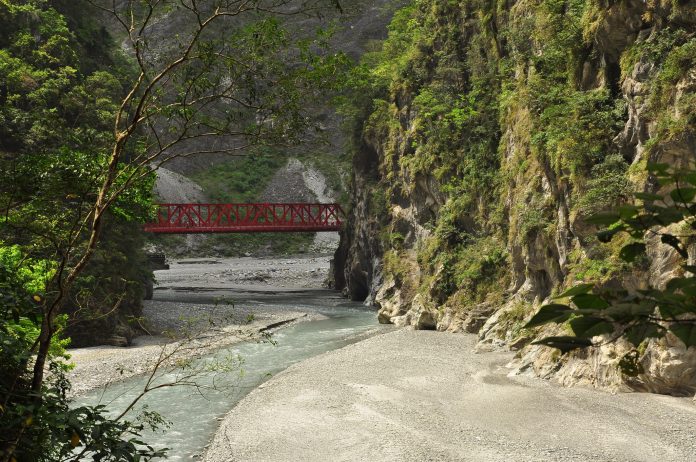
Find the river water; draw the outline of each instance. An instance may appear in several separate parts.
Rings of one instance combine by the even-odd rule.
[[[355,342],[378,331],[375,312],[357,303],[346,302],[331,291],[313,291],[291,300],[279,295],[278,300],[267,297],[261,303],[250,299],[245,304],[284,310],[301,311],[323,315],[323,319],[299,323],[279,330],[272,335],[273,342],[247,342],[223,349],[198,360],[197,366],[221,364],[234,365],[225,375],[218,372],[205,373],[195,378],[199,388],[180,386],[162,388],[148,393],[128,416],[133,419],[143,409],[159,412],[171,424],[166,430],[145,434],[142,439],[157,448],[168,447],[169,461],[191,460],[202,454],[217,428],[221,418],[245,395],[278,372],[299,361]],[[111,413],[120,413],[142,390],[145,383],[145,377],[136,377],[111,386],[106,390],[96,390],[77,399],[76,404],[106,404]],[[185,372],[178,370],[160,377],[157,383],[173,382]]]

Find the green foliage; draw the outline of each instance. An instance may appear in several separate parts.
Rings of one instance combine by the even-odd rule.
[[[392,201],[398,200],[404,189],[414,194],[419,179],[436,182],[449,199],[441,207],[432,223],[433,235],[418,253],[418,262],[435,280],[429,277],[417,283],[424,290],[443,301],[456,293],[467,293],[468,300],[474,301],[483,298],[495,279],[501,275],[507,257],[497,240],[487,235],[491,222],[480,224],[487,232],[474,231],[479,225],[471,216],[483,217],[490,211],[489,206],[497,203],[501,178],[498,145],[501,137],[499,121],[499,73],[489,23],[472,21],[471,17],[493,17],[496,6],[486,2],[416,1],[398,11],[390,24],[388,38],[364,56],[349,82],[353,88],[350,100],[354,110],[343,110],[357,119],[358,137],[378,144],[383,156],[379,164],[380,181],[375,183],[370,196],[370,213],[380,224],[385,248],[397,249],[403,247],[403,237],[389,220]],[[401,259],[412,258],[396,252],[385,254],[385,272],[412,286],[415,275]]]
[[[533,238],[534,234],[543,231],[551,225],[552,221],[553,213],[544,202],[543,198],[539,195],[535,194],[524,203],[520,205],[520,210],[517,211],[518,219],[518,231],[520,238],[524,239]]]
[[[436,285],[437,289],[435,295],[442,302],[458,293],[457,303],[479,303],[502,290],[507,270],[508,254],[506,250],[496,238],[490,237],[476,237],[468,235],[458,235],[456,241],[450,233],[448,241],[443,241],[439,237],[432,238],[422,250],[418,256],[418,260],[422,268],[427,268],[432,273],[437,273]],[[443,249],[443,242],[447,247]]]
[[[126,72],[123,65],[114,66],[113,51],[107,53],[99,46],[100,58],[114,68],[109,72],[95,69],[96,62],[83,69],[83,55],[77,53],[84,50],[79,44],[81,36],[69,29],[67,18],[44,2],[33,1],[4,3],[6,16],[2,23],[6,45],[0,48],[0,140],[0,150],[12,152],[41,149],[46,146],[69,146],[73,148],[82,148],[107,141],[117,98],[122,92],[122,83],[113,73]],[[82,7],[79,18],[83,18],[85,13]],[[82,75],[81,69],[90,73]]]
[[[599,234],[601,240],[610,241],[620,233],[625,233],[634,239],[641,240],[650,235],[659,237],[660,242],[671,247],[682,260],[684,274],[669,280],[664,288],[650,288],[633,292],[601,290],[592,291],[594,284],[589,283],[576,286],[559,295],[556,300],[569,299],[564,303],[556,303],[543,306],[528,323],[526,327],[535,327],[552,322],[556,323],[569,322],[575,337],[541,339],[538,343],[555,347],[565,351],[592,345],[592,337],[616,332],[637,348],[648,338],[662,337],[669,331],[687,346],[696,346],[696,267],[688,265],[688,247],[696,235],[696,171],[688,169],[675,169],[666,164],[649,164],[648,169],[661,187],[668,187],[668,193],[635,193],[636,198],[642,202],[638,205],[624,205],[612,212],[596,215],[587,221],[609,226]],[[623,246],[619,255],[625,262],[632,262],[646,254],[646,243],[635,240]],[[681,230],[679,235],[673,234],[672,230],[676,224]]]
[[[108,419],[103,407],[91,408],[83,407],[71,409],[66,395],[69,385],[64,375],[70,367],[65,361],[68,357],[65,351],[70,339],[60,338],[68,316],[59,316],[49,354],[50,376],[40,390],[40,400],[32,393],[26,392],[32,378],[26,367],[31,364],[43,314],[40,307],[44,300],[44,292],[56,269],[52,261],[29,258],[18,245],[0,247],[0,358],[0,395],[3,399],[0,409],[0,456],[5,456],[9,448],[16,447],[12,460],[25,461],[46,461],[65,460],[75,449],[95,458],[101,457],[105,460],[134,460],[134,454],[140,454],[143,461],[162,455],[163,451],[151,449],[137,438],[144,428],[151,423],[155,426],[162,424],[153,415],[148,422],[118,422]]]
[[[414,275],[408,258],[404,253],[394,250],[388,250],[383,257],[383,266],[385,274],[393,278],[398,283],[402,285],[408,285],[412,280]],[[408,288],[413,289],[413,286]]]
[[[151,413],[142,415],[139,419],[132,421],[119,421],[109,418],[104,406],[88,407],[71,407],[66,395],[69,390],[69,385],[62,371],[53,361],[50,366],[50,377],[41,392],[42,401],[10,402],[11,406],[2,416],[0,447],[5,447],[9,444],[17,444],[17,449],[10,460],[51,462],[61,460],[148,461],[161,458],[166,456],[166,449],[155,449],[142,441],[141,436],[144,430],[157,430],[166,424],[158,415]],[[5,456],[0,448],[0,456]]]
[[[686,78],[690,70],[696,66],[696,39],[682,32],[676,33],[675,46],[669,50],[653,83],[652,82],[649,102],[649,108],[658,125],[657,134],[652,141],[652,147],[657,146],[659,141],[678,140],[696,128],[696,92],[686,89],[680,93],[677,89],[681,80]]]
[[[663,63],[671,52],[687,41],[689,37],[687,32],[678,28],[666,28],[657,30],[649,40],[640,41],[633,44],[622,54],[621,61],[622,76],[627,76],[631,73],[635,64],[641,61],[653,63]]]
[[[578,200],[577,209],[584,216],[589,216],[616,206],[630,198],[631,189],[631,185],[626,175],[628,166],[621,156],[615,154],[606,157],[603,162],[592,167],[584,192]]]
[[[540,130],[532,136],[533,145],[548,157],[559,174],[569,174],[574,179],[587,175],[593,166],[602,161],[610,149],[613,138],[623,126],[625,108],[623,103],[610,97],[606,90],[586,91],[573,91],[563,87],[548,87],[544,85],[539,88],[535,99],[538,103],[541,114],[539,120]]]
[[[202,187],[206,195],[212,202],[231,203],[247,203],[257,200],[276,171],[283,166],[286,161],[284,157],[270,153],[247,156],[221,163],[193,175],[192,179]]]
[[[462,247],[459,251],[453,269],[454,284],[460,290],[464,290],[471,294],[476,294],[480,296],[485,296],[488,290],[492,289],[495,284],[500,284],[504,277],[503,273],[506,269],[507,257],[507,251],[495,239],[490,238],[486,239],[479,239]]]
[[[145,179],[113,201],[111,214],[107,214],[108,230],[92,262],[59,306],[48,310],[59,291],[55,281],[65,277],[66,266],[74,264],[87,242],[86,222],[108,163],[108,149],[113,139],[113,118],[128,75],[108,40],[90,45],[85,33],[105,37],[85,18],[89,10],[57,1],[30,0],[11,2],[0,1],[0,163],[0,282],[2,297],[0,332],[2,347],[0,366],[1,423],[0,455],[12,453],[19,460],[57,460],[73,451],[73,433],[78,430],[86,432],[105,455],[121,446],[123,455],[142,453],[145,458],[157,451],[132,447],[121,436],[138,427],[127,423],[109,422],[101,410],[69,410],[66,395],[68,386],[63,373],[70,368],[65,351],[74,333],[78,344],[86,344],[110,335],[119,320],[140,311],[143,283],[152,276],[145,265],[143,252],[138,244],[140,223],[149,215],[152,178],[145,169],[120,162],[116,167],[115,188],[122,187],[127,177],[145,175]],[[46,367],[51,370],[45,381],[36,383],[32,369],[44,333],[49,333]],[[101,433],[97,429],[109,425],[120,430]],[[69,18],[54,8],[54,3],[72,14]],[[97,455],[101,452],[89,450],[85,454]],[[137,146],[128,146],[129,152],[135,152]]]
[[[2,293],[1,320],[5,345],[15,344],[30,345],[34,344],[39,334],[39,324],[42,318],[38,306],[43,300],[47,285],[55,273],[55,265],[49,260],[37,260],[27,257],[18,245],[4,246],[0,241],[0,289]],[[63,316],[58,321],[57,330],[50,354],[54,357],[66,357],[65,349],[69,343],[69,339],[60,339],[60,334],[65,325],[67,317]],[[14,357],[12,361],[2,362],[2,364],[18,364],[26,359]],[[15,349],[17,345],[12,345],[11,350]]]
[[[591,281],[603,284],[615,279],[631,267],[620,258],[614,245],[598,243],[591,243],[586,253],[578,249],[571,252],[569,256],[569,267],[571,271],[572,279],[580,281]]]

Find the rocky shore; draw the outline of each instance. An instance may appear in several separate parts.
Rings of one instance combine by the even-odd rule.
[[[583,388],[561,388],[541,379],[510,375],[506,364],[513,358],[510,352],[475,352],[476,336],[400,329],[304,361],[289,368],[249,394],[226,416],[204,459],[208,462],[253,461],[485,461],[489,462],[542,461],[644,461],[677,462],[696,461],[696,440],[693,435],[696,407],[691,399],[639,393],[612,394]]]
[[[320,288],[328,268],[328,257],[298,257],[270,259],[193,259],[171,262],[171,270],[156,271],[157,282],[154,300],[145,301],[141,326],[151,334],[134,338],[130,347],[101,346],[68,350],[75,368],[68,375],[72,385],[71,395],[77,395],[152,370],[162,354],[172,354],[169,363],[203,355],[213,350],[258,337],[264,332],[282,327],[290,323],[313,319],[317,315],[263,304],[264,297],[287,291],[289,297],[302,295],[303,291]],[[250,295],[260,303],[237,303],[241,299],[249,299]]]
[[[231,318],[208,316],[208,312],[220,311],[217,305],[202,305],[196,306],[167,302],[147,302],[144,317],[161,332],[167,335],[140,336],[134,339],[132,347],[100,346],[70,350],[71,360],[76,366],[68,375],[72,386],[71,393],[77,395],[137,375],[152,371],[162,356],[172,354],[166,364],[204,355],[216,349],[222,348],[239,342],[260,337],[261,333],[297,321],[306,319],[308,314],[300,312],[263,312],[247,310],[237,310]],[[162,324],[153,323],[153,319],[162,319]],[[200,316],[192,318],[192,311],[197,312]],[[253,320],[245,322],[248,316],[253,316]],[[210,323],[208,328],[201,328],[205,323]]]

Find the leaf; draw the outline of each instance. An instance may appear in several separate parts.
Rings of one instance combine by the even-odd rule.
[[[663,234],[661,237],[661,242],[670,246],[676,250],[683,258],[688,259],[688,252],[684,249],[683,249],[681,245],[681,241],[676,237],[670,234]]]
[[[696,281],[694,281],[690,284],[686,285],[682,288],[682,293],[687,296],[690,297],[696,297]],[[691,306],[692,310],[689,312],[693,312],[696,311],[696,306]],[[689,279],[693,279],[695,278],[691,278]]]
[[[579,294],[570,298],[574,304],[580,309],[587,310],[602,310],[610,306],[608,302],[599,296],[594,294]]]
[[[623,374],[631,377],[635,377],[645,372],[639,361],[640,357],[640,353],[634,349],[624,355],[619,362],[618,366]]]
[[[619,226],[607,229],[602,230],[597,233],[597,237],[600,242],[606,243],[610,242],[613,237],[620,232],[625,230],[625,226],[621,225],[623,226]]]
[[[688,277],[677,277],[669,280],[666,285],[666,290],[673,293],[678,290],[690,287],[696,284],[696,278]]]
[[[666,226],[673,223],[676,223],[684,219],[684,215],[683,210],[675,207],[662,207],[656,212],[656,216],[655,218],[658,223],[663,226]]]
[[[556,337],[549,337],[533,342],[533,344],[543,345],[558,349],[563,353],[565,353],[577,349],[585,348],[593,345],[589,339],[569,336],[558,336]]]
[[[658,185],[663,186],[667,186],[676,183],[676,179],[674,177],[668,176],[663,176],[657,178]]]
[[[684,204],[689,203],[693,201],[694,197],[696,197],[696,188],[688,187],[690,188],[679,188],[675,189],[670,192],[670,197],[676,202]]]
[[[648,162],[646,168],[649,172],[660,173],[666,173],[668,170],[670,166],[668,163],[656,163]]]
[[[630,343],[637,347],[647,338],[652,338],[661,336],[664,332],[664,328],[656,323],[648,322],[641,322],[630,327],[625,331],[624,336]]]
[[[647,299],[637,303],[633,302],[617,303],[612,305],[603,311],[603,315],[610,318],[615,321],[623,323],[627,323],[639,318],[644,318],[652,314],[655,309],[656,302]]]
[[[691,346],[696,346],[696,323],[681,323],[677,324],[674,324],[669,327],[669,330],[676,336],[685,344],[687,348]]]
[[[619,255],[621,259],[627,262],[634,262],[637,257],[645,254],[646,249],[646,245],[643,243],[632,243],[627,245],[622,248]]]
[[[657,194],[651,193],[637,192],[639,193],[634,193],[634,196],[638,199],[646,201],[651,201],[662,200],[663,196]]]
[[[629,220],[637,215],[640,209],[636,206],[630,205],[623,205],[618,208],[619,217],[623,220]]]
[[[551,322],[558,323],[566,321],[569,318],[573,311],[570,307],[560,304],[550,304],[542,306],[539,310],[527,323],[524,327],[527,328],[537,327]]]
[[[601,318],[592,316],[583,316],[572,319],[570,322],[571,327],[576,336],[590,338],[599,335],[611,333],[614,331],[614,326],[609,322]]]
[[[589,293],[594,286],[594,284],[590,283],[584,283],[575,286],[567,290],[554,298],[559,299],[557,298],[571,297],[576,295]]]
[[[618,213],[614,212],[607,212],[605,213],[598,213],[586,218],[585,221],[586,223],[601,226],[608,226],[615,223],[615,222],[619,221],[619,217]]]

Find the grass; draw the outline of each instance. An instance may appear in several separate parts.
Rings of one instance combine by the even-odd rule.
[[[235,159],[216,165],[192,175],[192,179],[202,187],[205,194],[212,202],[233,203],[243,203],[252,202],[258,199],[275,173],[285,164],[286,160],[284,156],[270,152],[264,154]]]

